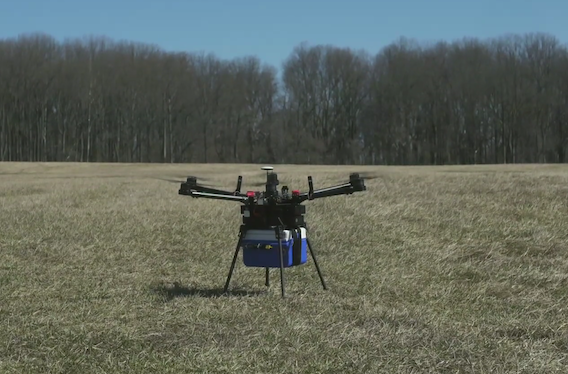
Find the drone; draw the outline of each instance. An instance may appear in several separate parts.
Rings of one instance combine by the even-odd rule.
[[[196,177],[190,176],[180,185],[179,194],[191,197],[232,201],[241,203],[242,224],[239,229],[238,240],[223,293],[227,293],[239,254],[242,249],[244,266],[265,268],[265,286],[269,288],[269,268],[280,268],[281,295],[285,298],[285,289],[284,268],[305,264],[308,259],[308,250],[312,258],[324,290],[328,290],[308,235],[305,219],[306,206],[301,204],[307,201],[332,196],[347,195],[366,190],[364,179],[359,173],[350,173],[348,182],[339,185],[318,189],[314,189],[312,176],[308,176],[308,191],[291,190],[285,185],[279,190],[279,179],[272,166],[264,166],[260,169],[266,172],[265,190],[241,192],[243,178],[239,175],[235,191],[227,191],[198,184]]]

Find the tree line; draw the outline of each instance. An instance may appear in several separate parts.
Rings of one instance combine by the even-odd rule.
[[[471,39],[423,44],[402,37],[375,54],[328,45],[297,45],[279,68],[265,64],[255,55],[224,61],[213,54],[169,52],[154,45],[120,41],[98,36],[57,41],[49,35],[36,33],[0,41],[0,161],[164,162],[214,162],[348,164],[389,164],[564,163],[568,149],[568,48],[553,36],[546,34],[509,35],[487,40]]]

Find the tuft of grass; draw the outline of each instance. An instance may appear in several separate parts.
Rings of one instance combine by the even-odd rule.
[[[306,176],[312,174],[316,188],[344,181],[350,171],[373,171],[382,177],[367,181],[367,192],[306,202],[310,237],[330,290],[323,291],[311,259],[301,267],[286,269],[287,299],[280,299],[278,270],[272,270],[270,289],[264,287],[264,269],[246,268],[239,259],[228,296],[221,293],[234,251],[240,219],[238,203],[180,197],[177,185],[160,180],[196,174],[232,189],[238,174],[244,175],[243,190],[265,177],[256,165],[179,165],[40,163],[1,163],[0,172],[0,373],[180,373],[357,373],[428,372],[453,373],[541,373],[564,372],[568,369],[568,239],[568,166],[527,165],[448,167],[392,167],[276,166],[281,184],[307,190]]]

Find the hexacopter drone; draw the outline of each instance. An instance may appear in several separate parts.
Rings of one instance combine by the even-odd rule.
[[[280,268],[281,292],[283,298],[285,294],[284,268],[301,265],[307,262],[307,252],[310,252],[324,290],[327,288],[311,244],[307,236],[306,223],[304,219],[306,208],[302,203],[307,200],[353,193],[366,190],[363,178],[357,173],[350,174],[349,182],[335,186],[314,190],[312,177],[308,176],[308,191],[302,193],[298,190],[290,191],[286,185],[278,190],[279,181],[271,166],[263,166],[262,170],[266,171],[265,191],[249,191],[245,194],[241,193],[242,176],[238,176],[236,191],[231,192],[199,185],[196,177],[190,176],[186,182],[181,183],[179,194],[198,198],[218,199],[234,201],[242,203],[241,209],[242,221],[239,232],[239,237],[224,289],[227,292],[240,250],[243,249],[243,264],[248,267],[265,267],[265,285],[269,287],[269,268]]]

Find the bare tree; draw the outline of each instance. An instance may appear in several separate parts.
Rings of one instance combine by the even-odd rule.
[[[253,55],[224,61],[212,54],[167,52],[155,45],[114,41],[106,37],[92,36],[58,42],[49,35],[36,33],[0,41],[0,161],[203,162],[439,164],[565,162],[568,143],[568,48],[553,36],[545,34],[507,35],[489,40],[467,39],[425,45],[405,38],[395,41],[372,56],[366,52],[326,45],[299,44],[282,64],[280,85],[277,70]]]

